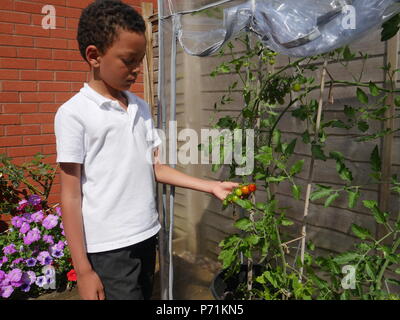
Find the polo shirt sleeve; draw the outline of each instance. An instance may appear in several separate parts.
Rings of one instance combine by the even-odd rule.
[[[56,113],[54,123],[54,129],[56,137],[56,141],[57,157],[56,162],[64,162],[83,163],[85,154],[84,141],[84,128],[82,123],[78,117],[66,109],[64,108],[59,108]]]
[[[147,140],[152,147],[152,148],[156,148],[158,146],[162,143],[162,141],[158,132],[159,129],[155,128],[154,123],[152,118],[150,117],[147,121]]]

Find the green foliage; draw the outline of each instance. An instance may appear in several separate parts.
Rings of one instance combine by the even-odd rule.
[[[29,193],[39,195],[47,202],[54,178],[56,169],[42,160],[46,157],[38,152],[31,161],[23,163],[22,165],[17,165],[13,163],[11,158],[7,157],[6,154],[0,154],[0,186],[1,190],[0,195],[0,213],[14,215],[20,198],[22,195],[26,199]],[[21,184],[25,184],[27,188],[21,188]]]
[[[360,58],[366,65],[368,58],[367,54],[351,52],[348,46],[325,55],[294,60],[283,66],[276,67],[277,54],[245,35],[238,39],[246,48],[245,53],[235,54],[233,44],[228,45],[227,52],[221,51],[221,57],[225,55],[229,58],[212,72],[213,77],[228,73],[235,75],[234,80],[215,107],[217,114],[219,107],[233,102],[233,93],[241,93],[242,101],[234,101],[243,105],[242,111],[237,117],[227,116],[220,118],[214,127],[221,129],[254,129],[256,138],[254,151],[255,167],[250,176],[236,176],[235,169],[239,166],[234,162],[228,165],[231,179],[237,179],[244,183],[251,181],[266,190],[261,201],[256,202],[256,198],[240,199],[231,205],[241,213],[235,220],[234,225],[238,232],[221,241],[219,258],[228,277],[239,273],[241,263],[260,264],[264,270],[261,275],[253,276],[248,272],[248,282],[238,287],[240,296],[253,299],[398,299],[396,295],[385,291],[386,283],[399,284],[396,280],[387,278],[386,269],[393,268],[400,273],[398,249],[399,244],[400,221],[390,220],[390,213],[380,211],[377,201],[363,198],[362,204],[370,213],[377,225],[383,226],[388,232],[381,238],[377,239],[373,230],[354,223],[348,228],[355,240],[354,249],[327,257],[313,256],[315,244],[308,242],[303,262],[298,258],[293,266],[288,263],[287,254],[294,248],[290,243],[299,244],[299,239],[292,239],[287,230],[295,223],[287,217],[286,208],[280,206],[276,193],[281,185],[288,186],[293,198],[298,201],[309,200],[321,208],[320,214],[326,214],[322,208],[342,205],[343,198],[350,211],[358,206],[365,186],[353,184],[355,180],[350,162],[343,153],[332,149],[330,138],[331,128],[343,131],[352,130],[358,134],[354,140],[349,137],[349,143],[364,142],[377,139],[395,131],[391,129],[381,129],[373,133],[373,128],[381,127],[381,122],[386,120],[389,97],[396,93],[373,82],[361,82],[362,76],[353,76],[354,81],[344,81],[331,78],[329,84],[333,93],[335,86],[347,85],[354,88],[357,101],[354,106],[344,104],[341,117],[335,112],[335,119],[327,119],[328,115],[322,112],[319,132],[317,128],[319,102],[310,95],[321,87],[312,75],[318,68],[316,62],[321,59],[346,65],[353,59]],[[316,161],[324,165],[335,163],[338,176],[342,182],[342,186],[315,184],[309,199],[302,199],[306,185],[298,176],[307,177],[308,172],[303,172],[307,162],[298,149],[300,144],[304,144],[302,150],[309,150],[314,166]],[[370,171],[368,184],[382,184],[381,177],[382,164],[379,150],[376,146],[370,150]],[[290,115],[294,123],[304,125],[306,129],[299,137],[287,139],[282,131],[281,120]],[[355,287],[347,290],[343,284],[343,279],[347,277],[345,266],[354,266]],[[400,183],[394,175],[391,182],[391,189],[400,195]],[[400,98],[394,96],[395,105],[400,106]],[[392,237],[392,243],[383,245],[383,241]],[[382,68],[389,74],[389,66]]]

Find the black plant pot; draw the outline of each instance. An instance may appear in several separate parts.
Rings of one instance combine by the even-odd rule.
[[[233,276],[226,279],[225,273],[227,271],[223,270],[217,273],[212,282],[210,287],[213,297],[217,300],[234,300],[238,298],[236,295],[237,289],[240,284],[247,284],[247,272],[248,268],[246,264],[242,264],[240,268],[240,272]],[[264,267],[261,265],[253,265],[253,276],[254,278],[261,275],[263,273]]]

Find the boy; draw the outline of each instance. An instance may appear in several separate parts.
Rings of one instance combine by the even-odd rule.
[[[147,104],[128,90],[137,78],[146,47],[144,19],[132,8],[118,0],[95,1],[84,9],[79,22],[77,38],[81,54],[90,67],[90,80],[80,91],[58,109],[55,118],[55,131],[57,147],[57,161],[60,165],[61,175],[61,199],[65,232],[77,276],[78,290],[82,299],[99,300],[108,299],[115,300],[147,299],[151,298],[155,261],[156,236],[160,228],[154,193],[155,179],[159,182],[211,193],[220,199],[224,199],[238,183],[203,180],[188,176],[159,162],[157,148],[161,141],[154,129],[151,116]],[[147,161],[146,152],[150,147],[154,150],[155,165]]]

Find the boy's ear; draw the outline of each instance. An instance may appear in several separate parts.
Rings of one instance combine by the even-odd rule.
[[[99,66],[100,58],[101,58],[98,50],[96,46],[92,45],[89,45],[86,49],[86,57],[89,64],[94,68],[100,67]]]

